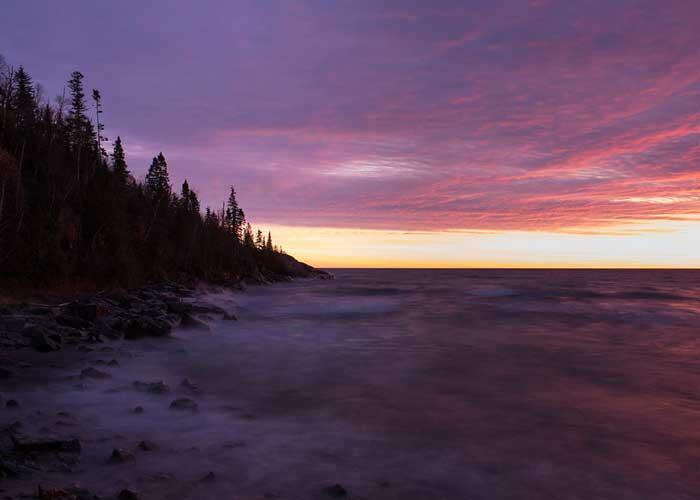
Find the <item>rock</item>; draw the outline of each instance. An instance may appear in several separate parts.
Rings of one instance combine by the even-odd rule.
[[[91,378],[94,379],[107,379],[112,377],[109,373],[103,372],[92,367],[82,369],[80,376],[81,379]]]
[[[146,392],[154,394],[165,394],[170,393],[170,387],[162,381],[148,383],[148,382],[135,381],[133,384],[134,388],[140,391]]]
[[[27,324],[23,331],[23,335],[29,337],[32,346],[39,352],[48,352],[60,350],[63,344],[63,340],[60,334],[51,331],[47,328],[41,325],[33,324]]]
[[[341,484],[335,484],[331,486],[324,487],[321,491],[324,495],[336,498],[339,498],[347,496],[347,491]]]
[[[131,411],[135,414],[140,414],[144,413],[144,410],[142,406],[137,406]]]
[[[114,464],[119,464],[135,460],[135,456],[131,453],[123,449],[115,448],[112,453],[109,459],[109,463]]]
[[[214,472],[210,471],[198,481],[201,482],[211,482],[216,480],[217,478],[216,474]]]
[[[181,382],[178,388],[182,391],[191,393],[195,394],[199,394],[201,392],[199,388],[194,384],[189,381],[190,380],[186,378],[181,381]]]
[[[0,379],[7,379],[11,378],[14,374],[11,370],[4,368],[0,367]]]
[[[232,313],[225,311],[223,314],[223,315],[222,319],[226,321],[237,321],[238,319],[236,315]]]
[[[67,312],[64,312],[56,317],[56,322],[60,325],[77,329],[82,330],[87,329],[91,327],[91,322]]]
[[[207,331],[211,330],[208,324],[196,318],[189,312],[185,312],[181,318],[181,326],[184,328],[198,330]]]
[[[16,400],[12,399],[11,399],[6,402],[6,408],[10,409],[14,409],[19,408],[20,405],[19,404]]]
[[[128,489],[124,489],[119,493],[118,498],[120,500],[140,500],[140,495],[134,491]]]
[[[86,303],[78,302],[72,302],[65,308],[70,314],[89,322],[93,322],[99,318],[108,315],[110,311],[108,306],[106,304],[99,302],[90,302]]]
[[[3,429],[4,431],[9,433],[12,434],[18,434],[22,431],[23,427],[24,427],[22,423],[18,421],[14,421],[13,423]]]
[[[81,352],[91,352],[95,349],[84,345],[80,345],[77,349]]]
[[[171,403],[169,408],[173,410],[183,411],[198,412],[198,404],[194,400],[187,398],[178,398]]]
[[[14,436],[10,436],[15,450],[21,452],[53,452],[76,453],[80,453],[82,450],[82,446],[81,441],[75,438],[73,439],[62,440],[58,439],[52,440],[21,441]]]
[[[130,318],[125,322],[124,329],[124,335],[126,339],[137,339],[145,337],[161,337],[169,335],[171,332],[172,326],[166,320],[142,316],[135,316]]]
[[[191,302],[183,303],[187,306],[187,311],[191,313],[206,313],[223,314],[225,311],[221,308],[215,305],[205,302],[196,301],[198,302]]]
[[[138,447],[143,451],[153,451],[158,449],[158,445],[152,441],[147,440],[143,440],[139,442]]]
[[[107,364],[109,366],[119,366],[119,362],[115,359],[111,359]]]

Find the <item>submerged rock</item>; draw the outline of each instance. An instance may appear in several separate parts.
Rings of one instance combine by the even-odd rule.
[[[83,379],[89,378],[96,379],[107,379],[112,377],[109,373],[103,372],[92,367],[81,370],[80,378]]]
[[[170,388],[167,384],[162,381],[155,382],[151,382],[133,381],[133,387],[138,390],[143,392],[147,392],[153,394],[165,394],[170,393]]]
[[[186,378],[184,379],[183,379],[178,387],[179,390],[184,392],[188,392],[194,394],[198,394],[201,392],[200,390],[196,385],[189,381],[190,380]]]
[[[138,446],[140,450],[145,451],[153,451],[158,449],[158,445],[155,442],[147,440],[143,440],[139,442]]]
[[[135,460],[135,456],[131,453],[126,450],[118,448],[114,448],[112,453],[109,459],[109,463],[114,464],[119,464]]]
[[[118,496],[118,500],[140,500],[140,495],[136,492],[132,490],[126,489],[122,489]]]
[[[347,496],[347,491],[341,484],[335,484],[331,486],[324,487],[321,491],[324,495],[336,498],[339,498]]]
[[[6,402],[6,408],[11,409],[19,408],[20,405],[19,405],[18,401],[14,400],[15,399],[11,399]]]
[[[144,410],[142,406],[135,406],[137,407],[133,408],[132,413],[136,414],[140,414],[144,413]]]
[[[199,478],[199,482],[211,482],[216,480],[217,478],[216,474],[214,472],[210,471],[204,476],[200,479]]]
[[[15,450],[21,452],[55,452],[78,453],[82,452],[82,443],[76,438],[64,440],[46,440],[22,441],[12,435],[11,437],[13,444]]]
[[[199,408],[197,403],[193,400],[189,398],[178,398],[171,403],[169,408],[173,410],[184,411],[197,412]]]

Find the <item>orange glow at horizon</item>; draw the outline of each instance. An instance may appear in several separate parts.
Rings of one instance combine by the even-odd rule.
[[[276,241],[292,256],[318,268],[695,268],[700,267],[700,221],[689,220],[646,222],[609,227],[587,232],[483,231],[395,231],[337,228],[278,226],[269,226]]]

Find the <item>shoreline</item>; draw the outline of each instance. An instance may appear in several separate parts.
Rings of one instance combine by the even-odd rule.
[[[21,498],[94,500],[100,498],[138,499],[137,486],[114,492],[115,496],[97,496],[92,489],[83,489],[72,484],[78,471],[108,464],[131,463],[135,454],[157,448],[158,444],[141,439],[135,447],[121,448],[120,438],[114,438],[111,456],[96,458],[85,451],[94,439],[88,437],[93,431],[88,424],[80,424],[75,408],[55,407],[52,414],[45,411],[46,401],[29,401],[14,394],[51,393],[54,386],[66,391],[66,382],[79,390],[90,390],[128,374],[123,371],[135,355],[148,359],[168,355],[174,341],[178,333],[196,335],[209,333],[213,324],[237,321],[236,307],[222,307],[207,300],[207,296],[223,292],[245,292],[245,287],[272,283],[240,280],[234,287],[201,282],[191,287],[169,281],[128,290],[117,289],[67,298],[54,296],[49,303],[28,302],[0,305],[0,498]],[[148,398],[156,398],[173,414],[195,414],[199,412],[198,398],[203,391],[184,376],[175,387],[162,380],[134,379],[130,384],[103,390],[117,395],[124,391]],[[143,406],[136,404],[124,410],[124,419],[144,412]],[[314,276],[327,279],[332,275],[320,272]],[[290,276],[275,281],[293,281]],[[197,338],[187,338],[185,342],[197,342]],[[212,471],[203,480],[212,480]],[[108,434],[117,429],[105,429]]]

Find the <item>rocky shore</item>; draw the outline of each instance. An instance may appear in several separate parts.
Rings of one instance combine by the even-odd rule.
[[[162,445],[146,438],[124,445],[125,438],[114,429],[103,429],[108,437],[98,437],[85,423],[77,401],[74,407],[59,407],[45,397],[38,402],[33,395],[36,388],[51,393],[53,386],[86,392],[99,391],[100,397],[128,394],[144,399],[146,403],[124,408],[122,418],[138,416],[146,412],[145,406],[156,403],[159,409],[178,415],[196,415],[200,410],[198,400],[203,390],[186,377],[172,385],[162,380],[133,380],[123,383],[129,376],[119,372],[134,354],[128,346],[137,346],[137,351],[147,341],[167,341],[173,332],[185,331],[207,333],[211,324],[237,321],[235,307],[225,307],[206,301],[201,290],[171,282],[164,282],[130,290],[116,289],[72,298],[35,301],[0,306],[0,499],[33,498],[42,500],[115,498],[129,500],[151,497],[139,492],[139,484],[116,488],[105,496],[105,490],[97,491],[80,480],[94,467],[112,466],[114,476],[119,477],[119,466],[132,463],[137,456],[156,452]],[[345,497],[347,492],[339,485],[319,485],[320,498]],[[208,471],[197,482],[216,484],[216,473]],[[168,477],[152,476],[147,481],[169,481]],[[96,453],[95,448],[105,450],[106,446],[113,451]],[[14,394],[29,395],[24,400]],[[315,277],[330,277],[320,272]]]

